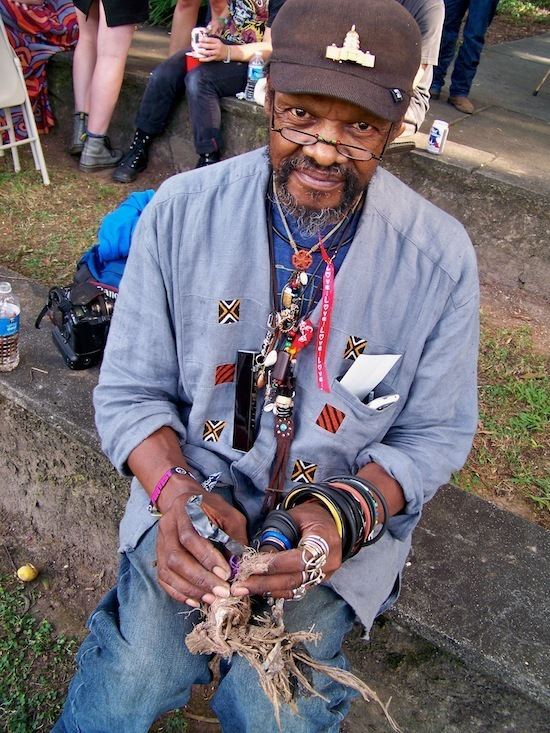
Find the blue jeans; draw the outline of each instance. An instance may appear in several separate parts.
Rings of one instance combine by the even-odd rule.
[[[144,93],[136,119],[136,126],[149,135],[158,135],[164,131],[174,103],[187,92],[189,113],[192,127],[195,147],[198,154],[210,153],[221,149],[221,119],[220,98],[227,96],[233,96],[245,89],[247,77],[247,64],[238,62],[225,63],[221,62],[205,62],[187,74],[185,64],[185,50],[175,54],[157,66],[151,74]]]
[[[117,586],[106,595],[88,621],[89,634],[77,654],[78,669],[71,683],[62,715],[52,733],[144,733],[162,713],[182,707],[188,702],[192,685],[211,682],[208,655],[192,655],[185,646],[185,636],[199,619],[198,612],[188,614],[189,608],[171,599],[157,584],[154,565],[157,530],[156,524],[143,537],[134,551],[123,555]],[[279,733],[272,706],[259,686],[257,672],[236,654],[230,661],[222,663],[220,682],[211,704],[225,733]],[[329,588],[320,586],[308,592],[303,600],[285,604],[285,625],[290,630],[308,629],[313,625],[323,635],[319,643],[307,645],[313,659],[344,669],[347,663],[341,649],[343,639],[353,626],[354,614],[349,605]],[[297,714],[285,706],[281,715],[282,730],[288,733],[337,733],[355,693],[321,674],[313,673],[313,686],[323,697],[299,697]]]
[[[433,72],[432,90],[438,91],[444,86],[445,78],[447,71],[454,56],[463,18],[468,13],[463,32],[463,40],[456,58],[451,78],[450,96],[468,96],[480,59],[485,39],[486,32],[494,16],[499,0],[445,0],[445,18],[440,48],[438,63]]]

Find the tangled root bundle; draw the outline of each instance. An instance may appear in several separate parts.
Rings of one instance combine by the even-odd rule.
[[[274,708],[275,717],[280,728],[280,706],[286,703],[295,711],[295,692],[297,685],[310,695],[321,696],[315,690],[305,673],[308,668],[326,675],[339,683],[354,689],[368,702],[373,701],[380,705],[392,729],[397,732],[401,731],[387,710],[389,703],[385,706],[376,693],[350,672],[319,663],[311,658],[303,646],[307,642],[316,642],[320,637],[320,633],[312,631],[286,632],[283,620],[283,600],[275,601],[268,612],[260,616],[253,616],[250,597],[217,598],[210,606],[203,607],[204,620],[196,625],[186,638],[186,645],[191,652],[197,654],[214,654],[228,659],[237,652],[257,671],[261,686]],[[242,558],[235,580],[243,581],[252,575],[266,571],[270,561],[270,555],[251,551]]]

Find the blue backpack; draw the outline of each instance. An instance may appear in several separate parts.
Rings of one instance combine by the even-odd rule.
[[[117,209],[104,217],[98,231],[98,243],[85,252],[78,263],[73,283],[63,287],[56,286],[49,290],[47,302],[36,319],[35,325],[38,329],[43,318],[47,314],[53,326],[52,337],[67,366],[75,370],[87,368],[99,363],[103,355],[118,290],[130,248],[132,235],[140,215],[154,194],[152,190],[131,194]]]

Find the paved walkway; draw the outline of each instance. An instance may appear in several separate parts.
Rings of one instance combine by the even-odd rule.
[[[449,142],[440,158],[441,162],[481,172],[488,176],[546,195],[550,193],[550,78],[536,97],[532,93],[550,65],[550,33],[485,48],[470,97],[476,106],[476,112],[470,116],[462,114],[446,103],[445,89],[439,101],[432,101],[432,106],[420,133],[415,136],[418,150],[422,152],[426,148],[427,134],[434,119],[443,119],[450,123]],[[136,33],[130,56],[129,67],[134,73],[148,71],[167,56],[168,33],[156,28],[144,28]]]
[[[447,90],[443,90],[440,100],[432,100],[428,117],[416,139],[419,150],[425,148],[428,131],[434,119],[443,119],[450,123],[449,141],[441,157],[443,161],[473,169],[481,169],[488,176],[546,195],[550,193],[550,78],[535,97],[532,92],[540,82],[550,65],[550,32],[542,35],[485,48],[470,96],[477,109],[473,115],[464,115],[446,102]]]

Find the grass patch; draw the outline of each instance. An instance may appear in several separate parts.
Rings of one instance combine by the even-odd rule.
[[[500,0],[497,11],[498,15],[518,24],[526,22],[545,24],[550,24],[550,0]]]
[[[102,217],[117,206],[130,193],[116,186],[108,184],[96,178],[84,177],[76,171],[64,169],[52,172],[52,184],[45,188],[38,173],[33,170],[25,170],[19,173],[0,172],[0,259],[4,265],[46,285],[63,284],[71,281],[78,261],[83,252],[96,242],[97,230]]]
[[[55,634],[51,624],[44,620],[38,622],[28,613],[33,601],[32,592],[10,576],[2,575],[0,579],[0,717],[5,733],[28,733],[36,731],[50,731],[62,707],[66,687],[73,670],[73,661],[76,648],[76,641]]]
[[[526,327],[511,330],[490,328],[482,317],[482,332],[479,373],[480,422],[473,449],[465,468],[455,477],[456,483],[463,488],[483,495],[487,498],[494,496],[525,503],[528,508],[538,512],[541,523],[550,527],[550,380],[547,360],[533,351],[530,330]]]
[[[75,670],[74,658],[78,645],[76,640],[56,635],[52,625],[46,620],[38,621],[31,615],[32,607],[39,592],[38,586],[24,585],[13,576],[0,574],[0,730],[4,733],[48,733],[57,720],[63,706],[68,685]],[[151,729],[157,733],[184,733],[188,726],[183,711],[175,711],[164,716]]]

